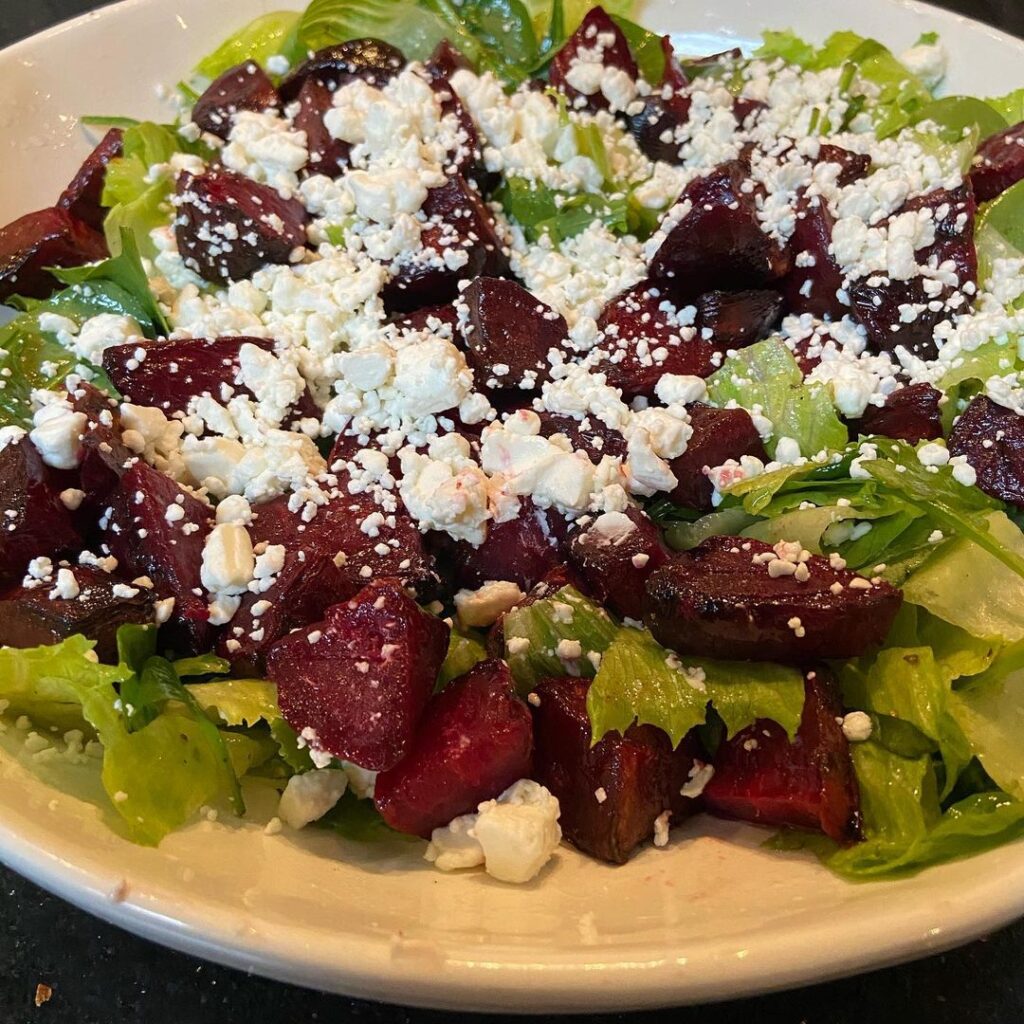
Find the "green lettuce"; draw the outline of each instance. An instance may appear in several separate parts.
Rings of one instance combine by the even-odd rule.
[[[1000,97],[990,98],[984,101],[1001,116],[1008,125],[1015,125],[1024,120],[1024,88],[1020,88]]]
[[[266,680],[248,679],[229,679],[219,681],[189,684],[185,687],[202,709],[226,726],[253,726],[261,722],[270,723],[280,717],[277,699],[277,690],[274,683]]]
[[[948,144],[956,144],[962,142],[966,134],[972,138],[971,156],[979,141],[1003,130],[1008,126],[1006,121],[988,102],[969,96],[949,96],[934,100],[918,109],[914,116],[914,123],[930,122],[938,128],[938,134],[942,141]]]
[[[1005,672],[1008,666],[1004,664],[998,678],[970,682],[952,693],[950,709],[984,770],[1002,790],[1018,800],[1024,800],[1024,745],[1021,741],[1020,726],[1024,716],[1024,675],[1019,666],[1023,659],[1019,645],[1013,655],[1018,667],[1015,671]]]
[[[763,718],[778,722],[792,738],[799,726],[804,700],[803,675],[796,669],[768,663],[730,662],[704,658],[680,658],[657,644],[646,630],[621,629],[603,655],[599,669],[588,693],[588,710],[595,742],[612,729],[623,733],[632,723],[651,724],[665,731],[676,746],[691,729],[706,722],[708,707],[713,706],[731,735]]]
[[[212,80],[231,68],[250,60],[263,66],[271,56],[282,54],[294,65],[305,57],[305,53],[296,36],[301,14],[291,11],[277,11],[259,16],[229,37],[214,51],[199,62],[195,70],[197,74],[207,79]]]
[[[484,643],[476,636],[454,627],[450,633],[448,650],[440,671],[437,684],[440,689],[454,679],[469,671],[475,665],[488,657]]]
[[[1002,258],[1021,258],[1024,254],[1024,180],[1012,186],[991,202],[981,205],[976,224],[975,239],[979,263],[979,283],[983,286],[990,280],[995,260]]]

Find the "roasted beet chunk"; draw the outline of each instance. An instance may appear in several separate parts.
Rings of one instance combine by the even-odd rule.
[[[102,230],[106,211],[100,203],[106,175],[106,169],[111,160],[121,156],[123,149],[123,131],[113,127],[90,154],[58,200],[58,207],[65,209],[74,217],[98,231]]]
[[[602,514],[590,524],[573,535],[569,545],[569,560],[584,581],[589,592],[620,617],[642,618],[645,580],[656,570],[668,561],[668,553],[662,542],[659,530],[647,515],[639,509],[631,507],[625,513],[615,512]]]
[[[977,474],[977,484],[986,494],[1024,509],[1024,418],[1012,410],[996,403],[986,396],[980,395],[972,400],[951,431],[948,444],[950,452],[955,456],[965,455]]]
[[[833,568],[828,559],[801,552],[799,544],[780,543],[773,547],[761,541],[730,537],[713,537],[656,572],[648,580],[644,619],[657,641],[682,653],[732,659],[802,662],[823,658],[853,658],[883,643],[902,600],[901,592],[882,580],[873,583],[849,570]]]
[[[212,641],[212,630],[200,576],[204,543],[209,530],[210,510],[200,501],[180,488],[174,480],[140,461],[135,463],[122,477],[118,490],[112,495],[105,538],[112,554],[117,558],[119,572],[129,577],[148,576],[155,584],[157,597],[173,597],[175,602],[166,632],[168,643],[180,652],[195,653],[209,651]],[[176,504],[182,508],[181,517],[167,515],[167,509]]]
[[[928,383],[919,383],[898,389],[888,396],[882,406],[868,405],[862,417],[855,425],[858,433],[865,436],[878,435],[906,441],[912,444],[942,436],[942,420],[940,406],[942,393]]]
[[[549,73],[550,84],[574,101],[573,106],[584,107],[593,110],[607,109],[613,100],[617,109],[623,106],[620,95],[623,91],[623,82],[634,83],[639,73],[625,36],[603,8],[595,7],[590,10],[577,30],[556,54],[551,63]],[[627,94],[632,96],[632,90],[626,89]]]
[[[58,643],[75,634],[83,634],[96,642],[96,653],[100,660],[109,663],[117,663],[116,632],[121,625],[145,623],[153,620],[152,593],[149,588],[130,584],[128,580],[88,566],[72,566],[63,569],[55,565],[48,579],[29,580],[31,586],[17,584],[0,596],[0,645],[22,648]]]
[[[579,421],[570,415],[542,412],[538,414],[541,420],[541,436],[550,437],[556,434],[563,434],[571,441],[573,449],[585,451],[592,462],[597,465],[605,455],[625,459],[627,455],[627,442],[620,432],[609,427],[595,416],[588,416]]]
[[[234,114],[240,111],[253,111],[257,112],[279,108],[280,98],[275,87],[264,71],[254,61],[248,61],[226,71],[211,84],[195,104],[192,114],[192,121],[203,130],[226,140],[230,134]]]
[[[839,146],[823,143],[820,147],[817,162],[838,164],[841,169],[836,179],[836,183],[840,188],[846,187],[865,176],[871,168],[871,157],[865,154],[858,154]]]
[[[429,190],[422,211],[426,219],[421,235],[421,249],[400,261],[395,274],[382,293],[387,307],[391,311],[408,312],[426,305],[438,305],[456,298],[458,281],[483,276],[500,276],[507,270],[508,264],[490,214],[479,195],[460,174],[453,174],[443,186]],[[469,257],[463,265],[445,254],[461,251]]]
[[[691,104],[691,98],[675,91],[667,98],[657,92],[645,100],[642,111],[629,118],[629,128],[640,149],[651,159],[677,164],[683,162],[680,153],[683,142],[676,137],[679,129],[688,122]]]
[[[497,176],[487,171],[484,165],[479,133],[471,116],[451,86],[447,74],[442,73],[437,66],[428,66],[431,86],[438,98],[443,116],[453,115],[458,124],[459,137],[457,142],[449,153],[450,162],[458,172],[468,179],[474,181],[485,192],[497,182]],[[444,46],[446,41],[438,46]]]
[[[373,582],[348,601],[328,608],[322,621],[302,628],[274,644],[267,658],[268,676],[277,684],[280,707],[287,722],[317,751],[329,753],[371,770],[384,770],[396,764],[411,748],[446,652],[449,630],[443,621],[423,611],[394,579]]]
[[[465,331],[468,361],[486,387],[499,390],[508,389],[537,390],[549,377],[548,351],[559,348],[568,333],[565,319],[514,281],[495,278],[479,278],[471,283],[461,296],[468,309],[469,324]]]
[[[526,705],[517,698],[508,667],[500,660],[488,660],[456,679],[430,701],[407,756],[376,779],[375,804],[387,823],[399,831],[428,838],[433,829],[447,824],[455,817],[475,810],[479,802],[496,797],[513,783],[530,775],[532,756],[532,721]]]
[[[734,293],[713,291],[702,294],[696,301],[697,315],[696,326],[702,337],[712,341],[719,347],[732,349],[747,346],[766,336],[777,322],[782,311],[782,298],[777,292],[765,290],[748,290]]]
[[[693,765],[692,744],[686,739],[675,752],[666,734],[650,726],[633,726],[623,735],[611,731],[594,746],[586,702],[590,681],[578,678],[545,679],[537,687],[534,708],[534,776],[558,798],[561,809],[560,823],[565,837],[578,848],[600,859],[620,864],[626,862],[634,849],[654,834],[656,820],[668,810],[675,824],[691,812],[694,803],[679,794]]]
[[[435,48],[425,66],[432,77],[448,78],[459,70],[473,70],[473,65],[449,40],[443,39]]]
[[[791,269],[780,282],[787,312],[794,314],[810,313],[819,318],[839,319],[850,309],[840,301],[838,294],[843,288],[843,276],[831,252],[831,239],[834,221],[825,204],[817,197],[805,197],[798,201],[795,228],[788,244],[793,258]]]
[[[360,38],[332,45],[318,51],[286,77],[280,86],[280,94],[289,103],[297,97],[304,82],[313,77],[333,91],[357,78],[381,88],[404,67],[406,60],[401,50],[376,38]]]
[[[0,579],[7,580],[23,576],[30,559],[40,556],[55,556],[76,547],[80,539],[69,512],[60,497],[60,487],[53,472],[43,462],[35,447],[26,436],[17,441],[8,443],[0,451],[0,505],[3,513],[0,531]]]
[[[721,744],[713,761],[714,773],[703,789],[704,806],[713,814],[773,826],[822,832],[838,843],[848,845],[860,839],[861,831],[859,792],[847,741],[841,728],[842,709],[836,696],[834,684],[826,671],[819,669],[805,675],[805,704],[799,729],[792,744],[780,725],[763,719]]]
[[[978,202],[985,202],[993,199],[1024,178],[1024,121],[986,139],[977,150],[970,174],[970,180]]]
[[[776,246],[759,225],[753,192],[744,192],[741,186],[748,176],[747,168],[741,161],[731,161],[689,184],[680,200],[690,201],[691,208],[670,231],[651,262],[650,277],[659,282],[677,302],[690,301],[700,294],[714,289],[737,290],[759,286],[772,276]]]
[[[672,502],[690,508],[711,512],[713,487],[704,471],[706,467],[720,466],[729,459],[739,460],[744,454],[763,459],[767,458],[762,441],[749,414],[743,409],[718,409],[697,402],[688,409],[693,432],[684,453],[669,463],[679,483],[669,496]]]
[[[85,492],[83,509],[94,517],[101,513],[108,497],[137,456],[123,443],[120,417],[116,402],[90,383],[80,382],[69,398],[74,411],[85,416],[85,422],[82,429],[78,486]]]
[[[606,375],[608,385],[622,389],[624,398],[652,397],[658,382],[665,373],[707,377],[719,367],[722,356],[717,346],[696,336],[691,324],[692,316],[673,309],[662,288],[650,282],[645,282],[629,290],[611,301],[601,314],[598,325],[605,337],[596,347],[608,356],[597,368]]]
[[[309,174],[322,174],[332,178],[337,176],[343,168],[347,166],[351,146],[344,141],[333,138],[324,123],[324,115],[332,107],[333,93],[323,82],[314,77],[309,77],[303,84],[298,96],[298,108],[293,120],[295,129],[306,132],[309,161],[306,169]]]
[[[307,214],[301,203],[293,199],[284,199],[271,187],[220,168],[199,176],[184,173],[179,177],[177,187],[175,229],[179,248],[188,266],[210,282],[245,279],[266,263],[287,264],[295,250],[304,246]]]
[[[75,266],[104,259],[108,253],[103,235],[62,208],[48,208],[24,216],[0,229],[0,303],[15,295],[44,299],[62,286],[46,268]]]

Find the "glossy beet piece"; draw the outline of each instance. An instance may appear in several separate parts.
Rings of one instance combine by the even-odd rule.
[[[1024,509],[1024,419],[1012,410],[1000,405],[981,394],[972,400],[954,426],[949,436],[948,447],[953,456],[965,455],[977,474],[977,485],[988,495]]]
[[[841,726],[842,710],[833,681],[824,669],[805,674],[805,704],[799,729],[792,744],[781,725],[763,719],[721,744],[713,761],[714,773],[702,792],[705,808],[715,815],[766,825],[821,832],[843,846],[861,839],[860,795],[848,745]]]
[[[676,92],[667,98],[657,92],[644,100],[643,108],[639,114],[632,115],[628,120],[629,129],[641,151],[651,159],[674,164],[682,164],[681,143],[676,137],[677,131],[688,122],[692,102],[689,96]]]
[[[306,132],[309,161],[306,169],[309,174],[322,174],[334,179],[348,164],[351,146],[343,141],[332,137],[324,122],[324,115],[333,106],[333,92],[314,75],[304,81],[298,95],[298,108],[293,120],[295,129]]]
[[[560,822],[565,838],[588,854],[613,863],[626,863],[634,849],[653,835],[655,820],[666,811],[671,811],[673,824],[691,814],[695,802],[682,797],[679,792],[693,766],[693,746],[688,737],[675,752],[666,734],[650,726],[631,726],[624,735],[611,731],[594,746],[586,702],[590,680],[568,677],[543,680],[535,689],[537,704],[532,707],[534,722],[534,777],[558,798],[561,810]]]
[[[925,292],[920,278],[904,281],[870,278],[887,283],[871,284],[865,280],[849,288],[853,316],[867,331],[870,348],[874,351],[892,351],[898,346],[923,359],[933,359],[938,352],[934,339],[934,330],[938,323],[951,318],[952,312],[943,306],[936,311],[924,308],[931,301]],[[906,323],[901,320],[900,307],[910,305],[922,308],[914,322]]]
[[[670,461],[670,466],[679,483],[669,496],[673,503],[707,512],[711,511],[713,487],[704,469],[721,465],[729,459],[739,460],[744,454],[767,460],[767,456],[761,439],[749,414],[744,409],[718,409],[697,402],[688,408],[693,433],[683,454]]]
[[[724,164],[688,185],[680,199],[690,200],[691,209],[668,234],[650,264],[650,277],[664,286],[675,301],[682,303],[713,289],[736,290],[758,287],[772,277],[776,246],[761,228],[758,221],[754,195],[740,188],[748,176],[748,168],[739,160]]]
[[[104,539],[118,562],[118,571],[130,577],[147,576],[156,584],[156,595],[161,598],[175,597],[173,613],[163,632],[166,641],[179,653],[200,653],[209,651],[214,640],[200,575],[203,547],[210,528],[211,510],[192,495],[182,490],[174,480],[139,460],[126,471],[116,492],[111,497]],[[182,518],[169,522],[165,512],[173,504],[179,504],[183,511]]]
[[[817,163],[831,163],[838,164],[841,169],[835,183],[840,187],[847,187],[867,175],[871,166],[871,159],[868,155],[855,153],[842,147],[826,143],[820,146]]]
[[[854,424],[858,433],[865,436],[877,435],[906,441],[912,444],[941,437],[943,433],[940,403],[943,394],[928,383],[918,383],[900,389],[890,394],[882,406],[868,405],[861,419]]]
[[[645,582],[651,574],[669,560],[669,554],[662,541],[660,530],[642,510],[631,506],[623,513],[610,513],[602,515],[572,536],[568,548],[569,562],[582,577],[590,594],[617,615],[638,620],[642,619]]]
[[[433,829],[447,825],[454,817],[476,810],[478,803],[495,797],[519,779],[530,777],[532,762],[532,723],[529,710],[516,694],[508,668],[501,660],[484,661],[451,683],[430,701],[407,755],[397,765],[378,776],[375,788],[375,803],[386,823],[399,831],[428,838]]]
[[[609,102],[606,96],[599,90],[591,94],[583,94],[568,83],[568,76],[575,62],[584,57],[589,61],[593,59],[592,54],[597,51],[596,58],[603,67],[619,69],[635,80],[640,76],[625,36],[602,7],[594,7],[588,13],[576,31],[555,55],[550,64],[549,73],[550,85],[564,93],[573,103],[574,108],[581,106],[591,110],[608,109]]]
[[[87,516],[95,516],[102,512],[108,498],[137,457],[122,441],[121,424],[116,402],[91,384],[81,381],[69,398],[74,410],[85,415],[86,421],[82,432],[77,485],[87,494],[82,507]]]
[[[15,295],[43,299],[64,286],[46,270],[51,267],[69,267],[102,260],[109,254],[102,234],[64,209],[50,208],[25,215],[0,229],[0,303]]]
[[[258,506],[258,516],[249,531],[254,544],[282,545],[285,549],[284,564],[270,590],[245,595],[229,629],[220,640],[219,651],[241,672],[260,673],[271,645],[293,628],[301,627],[321,617],[329,606],[352,598],[371,581],[393,578],[422,600],[433,598],[438,583],[431,558],[425,553],[420,533],[405,511],[394,512],[393,527],[386,520],[375,525],[370,517],[382,512],[369,494],[350,495],[345,492],[347,478],[342,470],[340,494],[318,510],[312,522],[306,525],[299,512],[289,511],[287,495]],[[383,544],[387,550],[383,555],[376,549]]]
[[[480,136],[475,122],[450,84],[450,76],[460,69],[472,70],[471,63],[446,40],[442,40],[425,66],[433,90],[439,100],[443,116],[454,116],[457,121],[461,138],[456,148],[449,153],[449,158],[456,170],[466,178],[475,182],[485,192],[498,182],[498,177],[488,172],[484,166]]]
[[[476,379],[492,390],[512,389],[526,392],[538,390],[550,375],[549,350],[560,349],[568,333],[565,319],[514,281],[496,278],[478,278],[461,294],[468,311],[468,324],[465,330],[468,362],[477,374]]]
[[[594,464],[599,464],[603,456],[607,455],[624,459],[627,455],[627,442],[620,432],[609,427],[595,416],[588,416],[581,420],[567,415],[542,412],[538,414],[541,420],[541,435],[545,437],[562,434],[569,438],[574,450],[584,450]]]
[[[44,582],[32,588],[17,584],[0,596],[0,645],[21,648],[58,643],[76,634],[82,634],[96,642],[95,653],[102,662],[117,664],[116,632],[121,625],[153,622],[152,591],[134,585],[132,596],[124,596],[128,591],[113,592],[115,587],[129,585],[129,580],[91,567],[72,565],[71,569],[79,589],[77,597],[66,599],[56,594],[50,598],[54,582]],[[54,580],[59,569],[54,566]]]
[[[374,771],[392,768],[411,748],[447,649],[449,629],[444,622],[422,610],[395,579],[371,582],[350,600],[327,608],[323,620],[306,626],[275,643],[267,658],[268,677],[276,683],[282,715],[298,734],[311,729],[310,746]]]
[[[58,207],[66,210],[74,217],[98,231],[102,230],[106,212],[101,202],[107,167],[110,161],[121,156],[123,151],[123,130],[112,127],[86,159],[58,200]]]
[[[266,263],[288,264],[295,250],[303,247],[306,241],[305,226],[308,215],[301,203],[294,199],[284,199],[271,187],[220,168],[199,176],[183,173],[177,183],[175,230],[179,248],[187,265],[209,281],[220,282],[247,278]]]
[[[424,66],[432,77],[449,78],[458,70],[473,70],[473,64],[447,39],[443,39],[437,45]]]
[[[820,319],[840,319],[850,309],[840,301],[838,294],[844,285],[844,278],[830,250],[834,219],[819,197],[805,197],[798,201],[795,228],[789,242],[789,248],[793,258],[792,266],[780,283],[787,313],[799,315],[807,312]]]
[[[0,580],[19,578],[25,573],[28,562],[38,556],[54,557],[79,545],[80,538],[69,512],[59,497],[61,488],[53,471],[43,463],[35,447],[26,436],[19,441],[7,444],[0,451],[0,510],[2,514],[0,533]]]
[[[978,202],[990,201],[1024,178],[1024,121],[984,140],[976,153],[970,173],[970,181]]]
[[[796,575],[771,575],[782,568],[771,545],[760,541],[733,537],[715,537],[686,552],[652,575],[647,584],[644,620],[659,643],[683,653],[730,659],[791,662],[858,657],[883,643],[902,601],[901,592],[882,580],[872,584],[852,571],[832,568],[828,559],[813,555],[804,562],[809,573],[803,581]],[[836,594],[830,589],[836,582],[843,587]]]
[[[387,309],[393,312],[409,312],[427,305],[436,306],[456,298],[459,280],[501,276],[508,270],[508,262],[490,214],[479,195],[460,174],[453,174],[443,186],[429,190],[422,211],[427,220],[422,229],[420,251],[402,260],[382,293]],[[444,262],[445,251],[461,249],[468,254],[468,263],[453,270]]]
[[[381,88],[406,65],[406,59],[399,49],[381,40],[367,37],[332,45],[318,51],[286,77],[280,84],[280,94],[287,103],[296,98],[306,80],[314,78],[326,85],[332,92],[344,85],[358,79]]]
[[[967,282],[976,283],[978,266],[974,235],[978,201],[969,185],[963,185],[953,190],[939,189],[907,201],[897,213],[903,213],[926,209],[931,211],[935,225],[936,238],[933,244],[916,252],[917,262],[938,265],[950,260],[955,266],[961,287]]]
[[[779,320],[783,306],[782,299],[778,292],[766,290],[749,290],[733,293],[718,291],[706,292],[696,300],[697,312],[696,326],[702,337],[711,332],[709,339],[721,348],[740,348],[754,343],[767,335]]]
[[[605,337],[596,347],[608,356],[598,367],[610,386],[621,388],[625,399],[641,396],[651,398],[663,374],[668,373],[707,377],[721,365],[722,353],[716,345],[697,336],[678,313],[666,312],[662,307],[666,302],[665,293],[655,284],[645,281],[612,300],[600,315],[598,325]]]
[[[225,140],[229,137],[233,122],[233,115],[240,111],[259,112],[280,107],[280,97],[270,78],[255,61],[248,61],[226,71],[213,81],[196,103],[192,112],[192,121],[204,131]]]
[[[395,321],[400,328],[408,330],[429,331],[451,337],[456,345],[462,348],[466,347],[460,331],[458,313],[454,304],[445,304],[436,306],[427,306],[410,312]]]

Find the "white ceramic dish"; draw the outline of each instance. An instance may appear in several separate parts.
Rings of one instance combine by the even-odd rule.
[[[1024,842],[926,872],[910,880],[854,886],[834,878],[806,856],[772,854],[758,848],[766,833],[704,818],[677,831],[668,850],[646,850],[624,868],[611,868],[563,850],[535,885],[510,888],[478,875],[443,876],[419,860],[409,844],[362,847],[322,834],[265,836],[259,824],[203,822],[170,837],[156,850],[134,847],[110,831],[110,815],[100,810],[94,766],[45,770],[24,761],[14,729],[0,738],[0,859],[29,878],[97,915],[169,946],[272,977],[363,997],[454,1009],[537,1012],[625,1009],[719,999],[814,982],[940,951],[990,930],[1024,913]],[[0,223],[51,202],[88,148],[75,116],[86,113],[160,116],[155,85],[175,80],[232,27],[283,4],[278,0],[127,0],[0,52],[0,160]],[[787,0],[716,0],[702,11],[691,1],[653,0],[644,11],[647,24],[674,33],[689,52],[705,52],[755,38],[762,28],[792,25],[813,39],[845,26],[905,47],[926,30],[939,30],[953,57],[950,90],[995,94],[1020,85],[1024,42],[934,8],[891,0],[826,0],[796,5]],[[257,797],[251,801],[255,823],[271,813]]]

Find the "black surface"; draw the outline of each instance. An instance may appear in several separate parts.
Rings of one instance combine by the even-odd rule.
[[[314,993],[244,975],[168,951],[95,920],[0,867],[0,1023],[15,1024],[39,1021],[74,1024],[163,1024],[227,1024],[231,1022],[358,1022],[362,1024],[437,1024],[463,1018],[449,1013],[412,1010]],[[574,1018],[596,1024],[762,1024],[880,1024],[928,1021],[932,1024],[1005,1024],[1024,1021],[1024,920],[982,942],[939,957],[857,978],[776,995],[707,1007]],[[0,0],[0,47],[66,18],[103,5],[95,0]],[[948,0],[944,5],[1024,36],[1024,0]],[[39,982],[53,987],[52,999],[37,1009],[33,999]],[[476,1017],[491,1024],[521,1020],[513,1017]],[[4,101],[0,81],[0,113]]]

